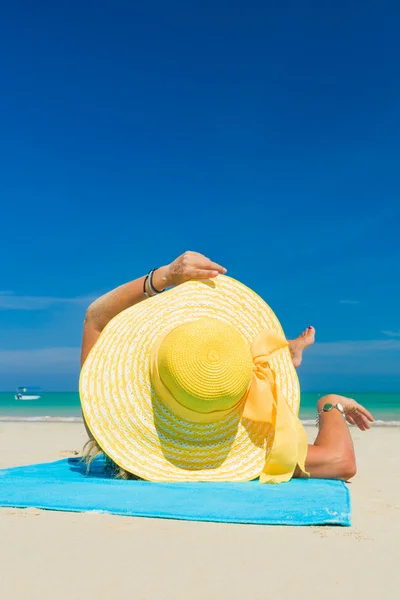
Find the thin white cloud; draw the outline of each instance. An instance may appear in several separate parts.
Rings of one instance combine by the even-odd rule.
[[[335,374],[336,376],[347,374],[352,376],[359,375],[365,377],[373,375],[390,376],[398,376],[400,360],[400,339],[389,339],[385,340],[364,340],[317,343],[307,350],[303,358],[302,373],[310,375]]]
[[[54,347],[47,348],[24,350],[0,350],[0,374],[21,374],[21,376],[38,373],[47,373],[54,370],[57,373],[75,373],[79,368],[80,348],[74,347]]]
[[[95,298],[92,296],[84,296],[73,298],[54,297],[46,296],[20,296],[16,295],[12,292],[4,291],[0,293],[0,310],[20,310],[27,311],[44,310],[55,305],[89,305]]]
[[[388,352],[400,350],[400,340],[362,340],[352,341],[344,341],[320,343],[316,343],[307,351],[310,355],[331,357],[338,356],[357,356],[365,354]]]
[[[72,365],[79,362],[80,347],[51,347],[46,348],[19,350],[0,350],[0,369],[4,371],[11,367],[18,365],[24,365],[32,369],[62,365]],[[340,357],[346,358],[350,357],[361,357],[367,355],[374,355],[382,357],[388,354],[400,351],[400,340],[358,340],[356,341],[344,341],[316,343],[305,352],[304,359],[305,362],[314,358],[325,357],[329,358]]]
[[[340,300],[339,303],[342,304],[353,305],[357,305],[361,303],[360,301],[356,300]]]
[[[334,377],[335,381],[344,376],[361,376],[360,382],[375,375],[388,378],[399,375],[400,353],[400,339],[366,340],[317,343],[305,352],[300,376],[308,378],[309,384],[322,378],[326,375],[328,383]],[[73,381],[75,386],[79,373],[80,347],[49,347],[44,348],[25,350],[0,350],[0,381],[11,380],[18,386],[21,381],[33,380],[42,384],[50,377],[53,383],[59,378],[63,381]]]
[[[388,336],[393,337],[400,337],[400,331],[389,331],[383,330],[382,333]]]

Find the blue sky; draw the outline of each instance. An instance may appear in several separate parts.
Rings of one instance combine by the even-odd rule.
[[[49,389],[76,390],[81,329],[86,306],[99,294],[171,260],[188,248],[204,253],[228,268],[228,274],[254,288],[272,305],[290,338],[312,323],[317,328],[318,342],[309,352],[301,371],[303,390],[325,391],[400,390],[399,225],[400,43],[399,39],[400,5],[396,2],[269,2],[181,1],[53,3],[11,2],[1,7],[0,30],[0,197],[2,218],[0,284],[0,390],[30,384]]]

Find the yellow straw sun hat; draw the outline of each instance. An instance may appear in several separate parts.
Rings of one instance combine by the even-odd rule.
[[[188,282],[123,311],[108,324],[86,360],[80,377],[80,393],[83,412],[88,426],[103,451],[120,467],[144,479],[155,481],[243,481],[259,477],[261,482],[276,483],[290,480],[297,463],[303,472],[307,448],[306,434],[297,416],[299,405],[299,382],[280,323],[270,307],[254,292],[234,279],[221,275],[213,280]]]

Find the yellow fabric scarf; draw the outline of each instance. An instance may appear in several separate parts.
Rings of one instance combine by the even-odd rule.
[[[309,475],[305,470],[305,463],[308,445],[305,431],[298,417],[293,413],[276,384],[276,375],[267,362],[281,352],[289,345],[286,339],[273,331],[265,330],[256,337],[251,346],[251,353],[253,360],[253,369],[252,378],[246,395],[234,406],[226,410],[213,411],[208,413],[195,412],[182,405],[171,393],[161,380],[158,369],[158,351],[165,337],[158,340],[153,349],[150,362],[150,372],[152,384],[158,395],[169,408],[183,419],[196,422],[211,422],[222,419],[238,409],[244,404],[242,417],[257,422],[271,423],[275,431],[273,445],[268,455],[260,476],[260,483],[280,483],[290,481],[298,464],[304,474]]]
[[[255,421],[267,422],[273,425],[275,432],[273,445],[268,455],[260,477],[260,483],[280,483],[290,481],[298,464],[304,474],[309,475],[305,470],[305,463],[308,447],[306,433],[300,421],[290,408],[276,384],[276,375],[267,362],[288,346],[288,342],[284,338],[272,331],[265,330],[258,335],[252,343],[251,350],[254,366],[251,384],[247,396],[243,414],[244,417]]]

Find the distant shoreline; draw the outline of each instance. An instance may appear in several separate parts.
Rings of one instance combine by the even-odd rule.
[[[37,422],[82,423],[82,415],[79,394],[75,392],[52,392],[42,392],[40,399],[32,401],[19,401],[14,399],[14,393],[2,393],[0,395],[0,422]],[[367,392],[359,394],[346,392],[344,395],[352,397],[366,407],[373,415],[377,421],[377,426],[396,427],[400,425],[400,393],[377,393]],[[301,396],[299,417],[304,424],[313,425],[316,414],[316,403],[325,393],[311,393],[303,392]]]
[[[0,423],[15,423],[19,422],[30,423],[83,423],[82,417],[70,416],[21,416],[9,415],[11,416],[0,415]],[[372,423],[372,427],[400,427],[400,421],[396,420],[389,420],[387,421],[379,419]],[[315,421],[311,419],[304,419],[300,421],[304,424],[302,425],[315,427]]]

